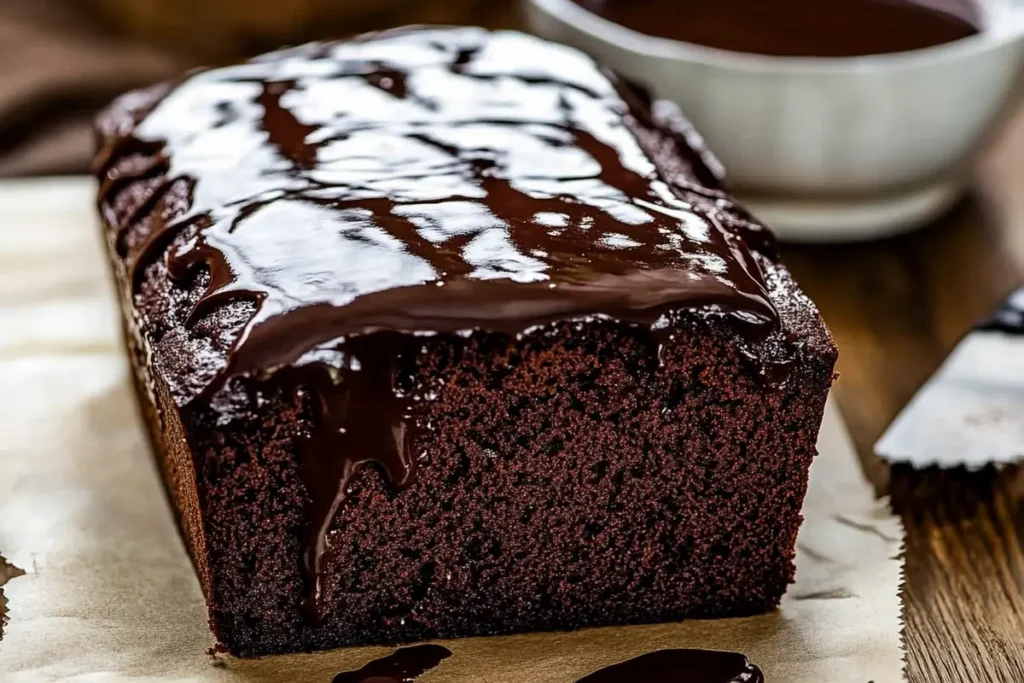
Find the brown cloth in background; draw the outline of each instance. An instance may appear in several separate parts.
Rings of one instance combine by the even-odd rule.
[[[92,153],[91,119],[98,110],[123,91],[171,77],[190,67],[230,62],[280,46],[409,23],[472,23],[494,27],[514,24],[514,0],[213,0],[0,0],[0,176],[78,173],[87,170]]]

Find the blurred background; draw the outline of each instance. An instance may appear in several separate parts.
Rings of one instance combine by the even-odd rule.
[[[476,23],[496,27],[512,25],[517,9],[516,0],[0,0],[0,177],[85,172],[92,153],[90,118],[116,95],[128,89],[173,76],[189,67],[230,62],[284,45],[409,23]]]

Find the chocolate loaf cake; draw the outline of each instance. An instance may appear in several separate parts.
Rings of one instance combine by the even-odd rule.
[[[180,525],[206,595],[214,634],[231,653],[247,656],[373,643],[750,614],[774,608],[791,581],[800,510],[837,351],[817,312],[778,261],[770,234],[724,193],[715,162],[674,107],[651,100],[574,50],[515,33],[441,28],[402,30],[281,51],[238,66],[190,74],[179,83],[125,95],[99,119],[99,200],[142,405]]]

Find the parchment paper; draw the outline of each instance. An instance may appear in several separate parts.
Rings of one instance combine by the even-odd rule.
[[[78,179],[0,185],[0,553],[26,573],[5,585],[10,619],[0,648],[0,681],[248,681],[331,682],[332,676],[390,652],[392,648],[369,648],[245,661],[206,654],[212,643],[202,594],[175,527],[137,417],[91,206],[92,183]],[[663,647],[697,647],[742,651],[764,670],[769,683],[889,683],[903,680],[900,605],[902,526],[884,501],[877,501],[862,476],[838,414],[830,406],[812,476],[799,543],[797,580],[776,613],[754,618],[591,630],[573,633],[471,639],[446,642],[455,655],[421,679],[425,682],[568,683],[603,666]]]

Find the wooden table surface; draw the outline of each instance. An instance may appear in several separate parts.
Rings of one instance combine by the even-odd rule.
[[[1015,467],[978,473],[889,470],[871,456],[872,445],[892,419],[953,347],[972,321],[991,310],[1007,293],[1024,281],[1024,112],[1013,121],[981,165],[973,193],[947,217],[925,230],[903,237],[864,244],[822,247],[786,247],[783,255],[804,288],[818,304],[841,349],[838,400],[871,479],[884,491],[888,491],[907,528],[905,601],[908,672],[911,683],[1024,683],[1024,513],[1024,471]],[[500,2],[461,2],[441,21],[496,26],[518,26],[518,15]],[[11,573],[0,560],[0,584]]]
[[[872,446],[896,414],[948,354],[972,322],[992,311],[1005,295],[1024,282],[1024,110],[1013,119],[979,166],[973,191],[948,217],[915,234],[866,244],[823,247],[787,247],[785,259],[808,294],[817,302],[840,347],[838,400],[870,477],[881,489],[891,492],[893,505],[906,524],[906,582],[904,596],[909,679],[914,683],[1024,682],[1024,514],[1024,473],[1016,467],[977,473],[921,471],[897,468],[890,472],[872,456]]]

